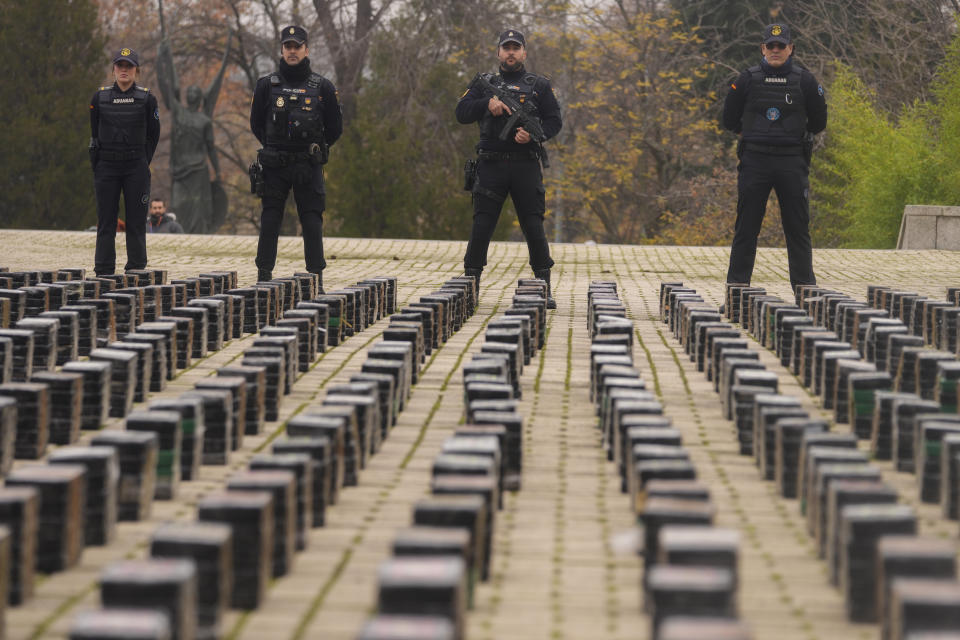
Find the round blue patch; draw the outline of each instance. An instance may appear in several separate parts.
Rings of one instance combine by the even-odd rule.
[[[158,108],[156,108],[154,114],[154,118],[159,121],[159,113]]]
[[[822,86],[823,85],[818,85],[818,94],[821,96],[825,95],[824,94],[824,90]]]
[[[766,118],[771,121],[775,121],[780,119],[781,115],[780,110],[774,107],[770,107],[766,112]]]

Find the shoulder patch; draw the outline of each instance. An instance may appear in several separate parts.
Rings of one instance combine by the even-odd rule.
[[[106,90],[112,88],[109,86],[102,86],[99,88],[99,92],[100,91]]]
[[[818,93],[820,96],[824,96],[824,90],[821,84],[818,84],[818,88],[817,89]]]

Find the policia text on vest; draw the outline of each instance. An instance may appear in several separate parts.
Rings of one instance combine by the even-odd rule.
[[[722,123],[725,128],[740,134],[737,214],[727,278],[730,283],[749,283],[753,272],[758,238],[771,188],[776,191],[781,210],[781,218],[787,246],[791,286],[816,283],[812,262],[812,247],[809,230],[809,170],[812,135],[826,129],[827,108],[823,89],[814,76],[794,61],[789,29],[785,25],[775,24],[766,28],[762,47],[764,57],[760,64],[743,71],[731,85],[724,104]]]
[[[117,80],[111,85],[101,87],[92,97],[89,105],[91,130],[90,157],[93,170],[98,217],[94,269],[97,275],[113,274],[116,267],[115,241],[118,223],[120,195],[124,198],[127,259],[125,270],[146,268],[147,262],[146,239],[147,210],[150,191],[150,164],[159,140],[160,126],[157,100],[148,88],[137,86],[135,79],[139,65],[137,53],[126,46],[114,55],[114,73]]]

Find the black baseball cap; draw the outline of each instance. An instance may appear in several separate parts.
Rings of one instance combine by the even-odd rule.
[[[307,33],[304,28],[296,25],[291,25],[281,30],[280,36],[281,38],[281,45],[289,41],[294,41],[300,44],[305,44],[307,41]]]
[[[787,25],[780,23],[769,24],[765,29],[764,34],[763,44],[767,44],[773,42],[778,42],[787,45],[791,44],[791,35],[789,27]]]
[[[124,61],[128,62],[134,66],[139,68],[139,58],[137,53],[132,49],[128,47],[123,47],[116,52],[113,60],[113,64]]]
[[[501,46],[509,42],[513,42],[525,47],[525,38],[523,33],[515,29],[513,30],[507,30],[501,33],[499,37],[499,42],[498,46]]]

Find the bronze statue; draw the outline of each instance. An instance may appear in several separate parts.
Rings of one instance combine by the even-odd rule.
[[[165,105],[172,114],[170,155],[172,181],[171,208],[186,233],[215,233],[225,219],[227,205],[226,194],[221,184],[219,163],[214,143],[213,114],[227,64],[232,38],[232,30],[228,36],[226,49],[219,72],[205,91],[195,85],[188,87],[186,94],[186,105],[181,104],[179,79],[174,65],[170,44],[165,32],[161,2],[160,11],[162,37],[158,52],[157,69],[159,87]],[[210,182],[207,157],[214,172],[214,180]]]

